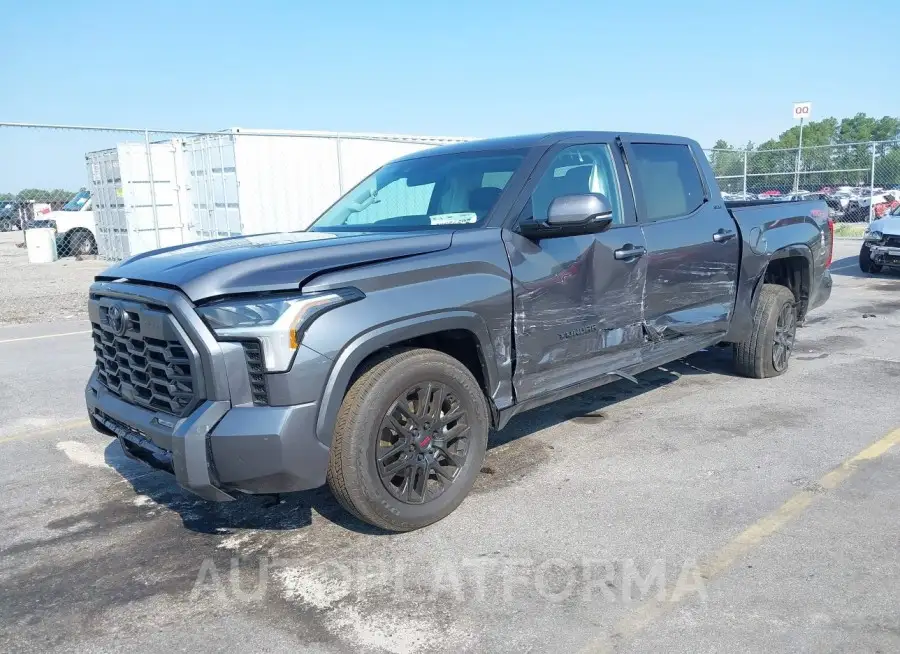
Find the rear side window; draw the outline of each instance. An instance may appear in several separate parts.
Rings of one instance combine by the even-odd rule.
[[[640,189],[643,206],[643,220],[654,221],[687,215],[701,206],[705,196],[701,177],[692,153],[688,145],[634,143],[631,147],[633,154],[629,162],[631,173]]]

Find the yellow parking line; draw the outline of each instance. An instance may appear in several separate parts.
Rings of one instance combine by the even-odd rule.
[[[709,581],[723,574],[737,561],[802,513],[816,498],[821,496],[821,491],[801,490],[777,509],[761,519],[738,535],[696,568],[696,572],[702,579]],[[670,600],[658,600],[655,596],[642,604],[633,612],[616,624],[611,635],[605,635],[590,641],[582,648],[582,652],[608,652],[628,641],[654,621],[678,606],[681,599],[690,597],[691,593],[675,594],[670,587],[664,595]],[[833,490],[852,476],[859,468],[861,463],[876,459],[900,442],[900,429],[896,429],[845,461],[819,479],[817,485],[819,489]]]
[[[14,434],[4,437],[0,437],[0,444],[38,436],[50,434],[70,429],[88,426],[91,423],[86,419],[77,419],[59,423],[53,426],[42,429],[31,430]]]

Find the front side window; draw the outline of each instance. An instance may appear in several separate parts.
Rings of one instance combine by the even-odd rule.
[[[608,146],[603,144],[589,144],[569,147],[559,152],[553,159],[534,189],[531,199],[534,220],[542,221],[547,219],[549,206],[555,198],[566,195],[598,193],[607,197],[613,209],[613,224],[622,224],[624,220],[614,165]]]
[[[522,150],[502,150],[426,156],[389,163],[364,180],[329,209],[309,228],[313,231],[390,231],[437,228],[450,226],[468,228],[482,226],[512,176],[522,163],[526,152]]]
[[[630,171],[639,189],[644,208],[642,219],[649,221],[661,220],[688,215],[701,206],[705,198],[702,180],[691,150],[688,145],[672,144],[656,144],[636,143],[631,146],[633,154],[629,159]]]

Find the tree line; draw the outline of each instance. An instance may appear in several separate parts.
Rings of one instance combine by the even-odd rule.
[[[859,113],[852,117],[839,120],[832,117],[804,124],[803,129],[800,187],[815,191],[822,186],[857,185],[867,186],[872,179],[873,147],[875,156],[874,182],[876,186],[889,187],[900,186],[900,118],[887,116],[878,118]],[[726,191],[742,190],[746,159],[747,189],[757,192],[763,188],[791,188],[797,164],[797,149],[800,143],[800,128],[799,124],[783,132],[776,138],[757,144],[749,142],[743,148],[733,146],[723,139],[717,140],[709,156],[714,171]]]
[[[78,191],[73,191],[62,189],[42,189],[32,188],[30,189],[25,189],[17,193],[0,193],[0,202],[7,202],[11,201],[22,202],[54,202],[67,201],[73,197]]]

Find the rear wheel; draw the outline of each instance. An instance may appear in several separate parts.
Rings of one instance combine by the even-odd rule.
[[[859,264],[862,271],[866,273],[877,273],[881,272],[882,266],[873,262],[871,258],[871,251],[867,245],[862,245],[859,256]]]
[[[66,240],[66,251],[62,253],[62,256],[85,256],[97,254],[97,247],[93,234],[86,230],[77,230],[68,236]]]
[[[753,318],[753,327],[750,337],[744,342],[734,344],[734,359],[737,372],[742,375],[755,378],[766,378],[781,375],[787,370],[790,357],[793,351],[797,324],[797,311],[795,299],[792,292],[784,286],[773,284],[763,284]]]
[[[409,349],[386,357],[374,364],[353,383],[341,405],[333,437],[327,480],[338,501],[350,512],[366,522],[390,531],[410,531],[438,521],[456,509],[470,490],[481,468],[487,445],[489,418],[485,396],[471,372],[459,361],[441,352],[427,349]]]

